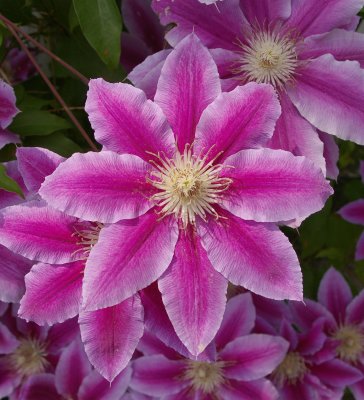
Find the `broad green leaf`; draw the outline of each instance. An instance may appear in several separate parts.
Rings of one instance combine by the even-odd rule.
[[[122,23],[121,16],[115,0],[73,0],[75,11],[82,31],[87,40],[96,51],[103,62],[111,68],[116,68],[119,63],[121,48],[120,37],[121,39]]]
[[[27,110],[20,113],[15,117],[14,121],[8,129],[13,132],[17,133],[22,136],[44,136],[60,130],[72,128],[73,125],[68,121],[58,116],[46,111],[32,110]]]
[[[24,198],[24,195],[20,187],[17,182],[10,178],[7,174],[4,165],[0,165],[0,188],[6,191],[18,194],[19,195]]]
[[[73,32],[76,27],[79,26],[79,23],[78,19],[73,3],[72,3],[70,8],[68,18],[69,28],[70,32]]]

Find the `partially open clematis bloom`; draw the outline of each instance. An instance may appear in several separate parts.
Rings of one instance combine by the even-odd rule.
[[[250,293],[245,293],[237,296],[229,300],[221,326],[214,340],[209,347],[210,358],[190,359],[183,357],[150,334],[146,341],[142,340],[140,344],[140,350],[146,355],[133,361],[133,373],[131,385],[136,391],[152,395],[162,399],[199,400],[225,399],[234,400],[273,400],[278,399],[278,393],[270,381],[264,378],[274,370],[284,358],[289,344],[281,337],[262,334],[251,334],[255,319],[255,312]]]
[[[297,1],[287,0],[226,0],[215,7],[206,7],[195,0],[178,1],[170,0],[153,0],[153,6],[164,25],[175,24],[174,28],[168,31],[165,38],[174,47],[188,34],[195,32],[204,44],[210,48],[223,79],[224,90],[230,90],[240,84],[254,82],[271,84],[278,91],[282,108],[282,113],[270,144],[271,148],[279,148],[290,151],[296,155],[306,155],[325,171],[325,156],[335,157],[336,145],[332,138],[322,132],[364,145],[364,69],[364,35],[352,31],[358,23],[357,13],[364,5],[364,0]],[[331,162],[328,166],[328,176],[336,178],[338,169]],[[142,67],[138,67],[139,75],[130,74],[130,79],[139,87]],[[144,66],[150,68],[151,64],[148,60]],[[160,63],[154,66],[160,68]]]
[[[63,350],[56,367],[54,374],[48,373],[37,374],[29,378],[22,388],[20,395],[20,400],[60,400],[64,399],[71,400],[121,400],[129,385],[131,377],[131,369],[129,365],[123,372],[119,374],[112,384],[100,376],[97,371],[92,369],[87,357],[83,349],[82,343],[77,339]]]
[[[51,174],[64,158],[47,150],[38,148],[20,148],[17,152],[19,168],[27,188],[29,201],[19,205],[4,208],[0,212],[0,242],[10,250],[32,260],[37,261],[25,278],[26,291],[20,302],[19,315],[40,325],[60,323],[79,314],[79,321],[82,339],[91,362],[103,376],[112,381],[128,363],[143,332],[143,308],[137,293],[114,306],[95,311],[86,311],[81,308],[81,293],[85,267],[95,251],[107,252],[110,243],[106,243],[107,248],[103,250],[103,244],[97,244],[103,225],[99,223],[89,222],[70,216],[47,205],[38,195],[38,190],[47,175]],[[16,269],[17,275],[21,275],[22,289],[24,286],[24,272]],[[127,330],[120,328],[127,326]]]
[[[307,216],[321,208],[332,190],[319,169],[309,160],[284,151],[258,148],[271,136],[280,108],[273,88],[268,85],[252,83],[222,94],[217,69],[210,54],[193,33],[171,53],[163,67],[155,102],[148,100],[142,91],[127,84],[106,82],[101,79],[91,80],[85,109],[88,113],[97,139],[105,147],[98,153],[76,154],[62,163],[43,183],[39,193],[52,206],[77,218],[112,225],[102,228],[96,246],[102,246],[103,251],[92,252],[88,258],[83,284],[83,305],[88,312],[120,303],[159,278],[159,286],[167,312],[178,335],[193,355],[201,353],[214,336],[220,324],[225,307],[227,280],[265,296],[278,299],[302,300],[302,284],[299,263],[290,243],[274,223]]]
[[[79,333],[77,324],[75,320],[70,320],[63,324],[57,324],[50,328],[46,327],[40,327],[33,323],[27,323],[19,318],[14,317],[12,313],[10,306],[0,319],[0,398],[11,395],[17,388],[25,383],[29,377],[43,372],[54,371],[60,353]]]
[[[364,199],[359,199],[348,204],[339,210],[339,214],[346,220],[354,224],[364,225]],[[355,260],[364,260],[364,231],[360,237],[356,247]],[[360,171],[363,184],[364,182],[364,160],[360,164]]]
[[[15,116],[19,111],[16,106],[16,99],[14,91],[12,87],[0,79],[0,149],[7,144],[12,143],[19,143],[19,137],[6,129],[11,123]]]

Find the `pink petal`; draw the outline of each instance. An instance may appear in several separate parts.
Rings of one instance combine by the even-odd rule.
[[[169,360],[163,356],[159,355],[142,357],[133,362],[133,374],[131,384],[130,386],[135,390],[142,393],[154,396],[164,396],[173,394],[182,391],[189,383],[187,380],[183,379],[183,374],[186,368],[185,363],[181,360],[175,361]]]
[[[240,0],[241,8],[245,16],[252,26],[258,25],[263,26],[275,23],[279,21],[283,21],[289,18],[291,14],[291,0],[261,0],[257,1],[253,0]]]
[[[328,53],[333,55],[337,61],[342,61],[349,60],[358,61],[363,69],[364,65],[364,35],[361,33],[347,31],[343,29],[335,29],[329,32],[318,35],[311,36],[305,39],[303,48],[299,55],[303,59],[312,59]]]
[[[0,128],[0,149],[2,149],[5,145],[13,143],[20,143],[21,141],[18,135],[11,133],[10,131],[1,129],[1,126]]]
[[[0,360],[0,398],[6,397],[12,394],[21,381],[21,376],[16,373],[17,372],[12,371],[9,365],[9,361],[2,357]]]
[[[56,390],[55,383],[55,375],[48,373],[41,374],[35,375],[30,376],[22,387],[20,398],[26,400],[60,400],[64,399],[63,396],[59,395]]]
[[[282,108],[282,115],[278,120],[274,134],[268,146],[273,149],[280,149],[288,151],[297,156],[305,156],[312,160],[323,172],[324,176],[326,173],[326,163],[323,154],[324,150],[324,146],[318,135],[317,130],[301,116],[285,93],[280,93],[280,100]]]
[[[302,116],[319,129],[330,134],[335,135],[342,139],[354,141],[359,144],[364,144],[364,135],[361,127],[364,123],[364,93],[361,89],[364,85],[364,71],[360,68],[359,63],[351,61],[336,61],[332,55],[328,54],[311,61],[301,69],[296,78],[295,84],[287,88],[288,94]]]
[[[226,345],[224,349],[219,354],[219,358],[223,361],[229,363],[224,366],[224,375],[229,378],[244,381],[249,381],[262,378],[272,372],[281,362],[285,356],[289,345],[287,341],[279,337],[261,334],[252,334],[250,335],[238,338]]]
[[[79,389],[77,400],[117,400],[124,399],[124,394],[128,387],[130,382],[132,371],[130,367],[127,367],[117,376],[111,384],[101,376],[97,371],[93,370],[83,381]]]
[[[130,33],[123,31],[121,37],[123,49],[121,53],[120,59],[120,63],[123,68],[125,72],[129,72],[136,66],[140,63],[144,61],[151,53],[151,51],[143,41],[136,36],[130,34]]]
[[[346,320],[345,322],[350,323],[348,324],[360,325],[364,323],[363,306],[364,308],[364,290],[362,290],[351,302],[347,307]]]
[[[165,309],[160,292],[159,291],[156,282],[141,291],[141,297],[144,308],[145,322],[146,328],[151,332],[161,341],[166,345],[185,357],[190,357],[190,354],[177,335]]]
[[[342,215],[340,216],[349,222],[356,224],[364,225],[364,199],[359,199],[348,204],[339,210],[339,214]]]
[[[64,159],[64,158],[55,153],[43,148],[31,147],[21,147],[17,149],[16,155],[18,162],[18,167],[28,191],[34,192],[38,191],[46,176],[52,174],[57,167]]]
[[[122,155],[107,151],[103,151],[99,153],[91,152],[85,154],[77,153],[60,165],[54,173],[46,178],[39,192],[42,197],[54,207],[67,213],[89,221],[108,222],[116,222],[122,219],[128,219],[135,218],[145,213],[152,205],[148,200],[150,193],[150,185],[147,185],[146,180],[150,166],[138,157],[126,154]]]
[[[352,393],[355,399],[356,400],[360,400],[364,398],[364,379],[362,379],[362,380],[350,386],[350,390]]]
[[[169,317],[178,336],[192,354],[196,356],[202,352],[214,337],[221,323],[225,308],[226,300],[227,282],[225,278],[214,270],[195,233],[191,228],[181,233],[175,249],[175,257],[170,266],[159,281],[159,288]]]
[[[330,179],[336,180],[339,174],[339,170],[337,165],[339,158],[339,150],[338,146],[335,141],[335,137],[327,134],[323,132],[319,131],[319,139],[323,142],[324,146],[324,150],[323,154],[326,162],[326,176]]]
[[[78,340],[74,340],[68,347],[64,349],[57,364],[55,375],[55,383],[58,393],[67,398],[72,398],[76,399],[78,390],[83,380],[91,371],[91,366],[84,351],[83,344]]]
[[[120,83],[108,83],[100,78],[90,81],[85,110],[89,115],[89,119],[94,130],[97,141],[104,145],[107,150],[111,150],[119,153],[127,153],[136,155],[147,161],[151,158],[147,152],[157,153],[162,151],[167,154],[171,154],[173,149],[173,137],[168,124],[162,112],[158,106],[146,98],[144,92],[128,84]]]
[[[12,121],[15,116],[19,111],[16,106],[16,99],[14,91],[12,87],[0,79],[0,128],[5,129]]]
[[[304,37],[316,34],[330,31],[335,28],[340,27],[348,23],[349,20],[359,12],[363,5],[363,0],[331,0],[320,2],[313,0],[296,0],[292,2],[292,14],[286,24],[287,29],[293,29]]]
[[[159,354],[164,356],[169,359],[178,359],[182,356],[180,354],[170,347],[166,345],[160,340],[151,332],[145,329],[144,334],[139,343],[137,349],[146,356]]]
[[[136,295],[115,306],[91,312],[81,310],[79,320],[82,340],[84,344],[86,353],[91,363],[104,378],[111,382],[115,379],[118,374],[126,367],[131,358],[140,338],[143,333],[143,308],[141,304],[139,296]]]
[[[16,338],[4,324],[0,322],[0,355],[12,353],[19,345],[19,343],[17,339]]]
[[[155,102],[161,107],[169,122],[173,130],[179,151],[183,152],[186,144],[192,144],[194,140],[196,127],[203,111],[218,95],[221,91],[220,81],[216,65],[213,60],[209,52],[201,43],[195,34],[191,34],[183,40],[167,58],[162,69],[155,97]]]
[[[364,258],[364,231],[359,238],[356,249],[355,258],[356,261],[363,260]]]
[[[319,319],[313,324],[312,329],[305,333],[302,333],[299,337],[299,341],[298,345],[296,349],[301,355],[315,355],[324,348],[325,342],[327,341],[327,337],[325,333],[324,334],[325,328],[325,319]]]
[[[363,378],[363,374],[356,368],[343,361],[338,359],[334,359],[317,365],[312,365],[311,369],[311,373],[317,376],[323,383],[327,385],[336,387],[341,388],[359,381]]]
[[[2,210],[0,233],[0,242],[12,251],[30,259],[37,260],[48,263],[66,263],[83,257],[80,247],[77,243],[80,239],[75,235],[75,229],[76,219],[45,205],[45,203],[40,201],[27,202],[23,205],[13,206]]]
[[[20,303],[20,307],[18,315],[22,318],[33,321],[40,325],[60,323],[77,315],[81,304],[81,294],[83,273],[85,266],[83,261],[61,265],[37,264],[33,266],[29,273],[25,276],[26,291]]]
[[[24,281],[24,277],[29,271],[33,263],[27,259],[14,253],[13,253],[6,248],[0,245],[0,301],[9,302],[18,302],[24,293],[25,289]]]
[[[51,354],[58,354],[73,341],[79,338],[80,332],[76,317],[72,319],[69,319],[60,324],[56,324],[49,328],[47,339],[48,347],[48,352]],[[21,318],[19,321],[23,321]]]
[[[245,293],[236,296],[230,299],[227,304],[223,320],[214,341],[218,350],[222,349],[227,344],[237,338],[249,334],[255,325],[255,319],[256,315],[255,310],[250,293]]]
[[[27,195],[27,191],[20,173],[18,169],[18,164],[16,160],[14,160],[3,164],[6,170],[7,175],[11,178],[16,181],[22,190],[25,196]],[[0,209],[13,205],[23,203],[24,199],[17,194],[0,189]]]
[[[155,95],[157,88],[158,81],[160,77],[162,68],[168,55],[169,55],[171,51],[170,49],[165,49],[167,50],[162,50],[146,58],[143,62],[138,65],[132,70],[128,76],[128,78],[135,86],[144,91],[148,99],[153,99]]]
[[[209,150],[209,158],[213,158],[223,152],[218,159],[219,162],[243,149],[247,149],[260,147],[266,143],[273,133],[275,125],[281,110],[277,96],[272,86],[263,84],[249,83],[246,85],[237,87],[232,92],[220,94],[212,104],[210,104],[202,114],[200,121],[197,127],[195,151],[196,154],[205,153]]]
[[[178,24],[176,27],[167,33],[166,37],[169,43],[174,46],[186,36],[194,31],[197,35],[206,46],[214,48],[218,48],[235,49],[237,36],[241,32],[243,24],[246,22],[239,5],[239,0],[232,0],[219,2],[218,7],[204,5],[194,0],[185,0],[181,1],[167,0],[152,0],[153,10],[158,13],[163,26],[172,23]]]
[[[218,393],[222,396],[221,399],[238,400],[278,400],[278,393],[276,389],[270,381],[266,379],[260,379],[255,381],[243,382],[234,380],[230,380],[225,384],[218,389]]]
[[[234,284],[242,286],[251,291],[263,296],[279,300],[285,299],[302,300],[302,277],[298,260],[290,242],[274,224],[260,224],[250,221],[245,221],[228,213],[222,215],[228,219],[215,222],[212,218],[206,223],[202,222],[197,226],[203,245],[214,268]]]
[[[286,151],[266,149],[244,150],[228,158],[225,163],[233,168],[224,170],[224,175],[233,181],[225,193],[222,206],[243,219],[261,222],[273,222],[286,221],[296,218],[304,218],[321,209],[333,191],[329,184],[325,179],[320,169],[313,164],[311,160],[304,157],[296,157]]]
[[[318,298],[319,302],[327,308],[334,316],[338,324],[343,323],[345,319],[346,308],[351,301],[353,296],[350,288],[348,284],[341,274],[338,271],[331,267],[325,274],[321,280],[318,292]]]
[[[167,218],[160,220],[158,215],[153,210],[135,220],[124,220],[105,228],[101,231],[97,245],[92,250],[88,259],[83,286],[83,299],[84,307],[89,311],[112,306],[121,302],[152,283],[161,276],[171,263],[178,236],[178,228],[175,218]]]

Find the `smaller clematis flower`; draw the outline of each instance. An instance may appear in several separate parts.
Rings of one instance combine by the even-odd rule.
[[[0,79],[0,149],[7,144],[12,143],[19,143],[19,137],[6,129],[11,123],[13,119],[19,111],[16,106],[16,99],[14,91],[12,87]]]
[[[26,323],[22,320],[13,316],[13,310],[9,307],[5,313],[1,316],[0,323],[0,397],[5,397],[10,395],[28,380],[32,376],[43,372],[54,371],[56,363],[62,349],[78,336],[78,328],[76,320],[70,320],[63,324],[58,324],[50,328],[46,327],[40,327],[33,323]]]
[[[350,222],[354,224],[364,225],[364,199],[360,199],[346,205],[338,211],[341,217]],[[355,260],[364,260],[364,231],[360,237],[356,247]],[[364,164],[363,160],[360,164],[360,171],[363,184],[364,182]]]
[[[136,391],[165,399],[205,400],[210,399],[239,399],[272,400],[278,398],[278,394],[271,382],[263,378],[274,370],[284,358],[289,344],[281,338],[263,334],[250,334],[255,318],[255,312],[250,293],[245,293],[232,298],[228,303],[222,324],[214,340],[203,357],[189,359],[178,354],[148,333],[146,339],[142,340],[139,348],[146,355],[133,361],[133,373],[131,385]]]

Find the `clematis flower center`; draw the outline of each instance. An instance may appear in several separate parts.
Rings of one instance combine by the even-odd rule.
[[[40,373],[44,372],[48,364],[49,364],[46,358],[47,354],[46,348],[46,344],[39,341],[35,339],[24,339],[20,341],[20,344],[14,352],[10,356],[10,362],[14,369],[23,376],[29,376]]]
[[[223,362],[216,362],[212,363],[196,361],[188,361],[188,367],[184,375],[184,379],[191,381],[193,387],[195,391],[202,391],[205,393],[211,393],[219,386],[224,382],[223,369]]]
[[[336,351],[339,358],[345,361],[354,363],[358,361],[364,350],[364,335],[360,328],[356,326],[352,325],[343,325],[337,330],[333,336],[333,338],[340,341],[340,343],[337,348]]]
[[[272,374],[273,379],[279,386],[283,386],[286,383],[291,384],[295,384],[302,379],[308,370],[304,359],[299,353],[295,352],[289,352],[281,363]]]
[[[213,205],[220,202],[222,193],[227,190],[232,181],[231,179],[220,176],[222,169],[227,167],[220,164],[212,165],[221,152],[213,160],[207,161],[208,153],[204,157],[194,156],[190,145],[186,145],[183,155],[177,151],[174,159],[168,159],[158,154],[153,154],[157,159],[157,161],[150,160],[155,165],[156,170],[151,173],[151,177],[147,180],[160,191],[150,198],[160,209],[159,213],[163,215],[175,214],[176,218],[180,219],[184,227],[190,224],[194,224],[196,219],[196,215],[206,220],[207,213],[213,215],[217,218],[219,217]]]
[[[81,247],[77,252],[81,252],[84,254],[84,258],[86,261],[93,247],[97,244],[100,232],[103,227],[103,224],[98,222],[86,223],[80,222],[73,227],[75,231],[73,235],[79,237],[79,242],[76,243]]]
[[[258,83],[267,83],[281,89],[287,81],[292,80],[298,65],[296,46],[297,40],[288,35],[280,33],[278,29],[259,29],[254,31],[250,37],[248,37],[246,43],[238,42],[241,48],[240,57],[236,64],[237,65],[233,72],[239,75],[242,75],[245,81],[254,81]]]

